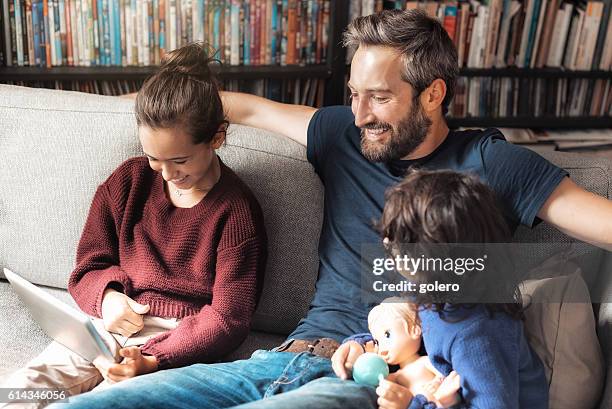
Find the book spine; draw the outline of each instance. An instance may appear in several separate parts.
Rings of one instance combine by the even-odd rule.
[[[231,0],[231,16],[230,20],[231,32],[231,40],[230,61],[230,65],[240,65],[240,20],[239,22],[240,14],[240,5],[238,0]]]
[[[24,66],[24,57],[23,36],[22,13],[22,5],[20,0],[14,0],[14,10],[15,18],[14,16],[15,28],[15,37],[17,57],[17,66]]]
[[[454,43],[455,39],[455,34],[457,22],[457,4],[447,4],[445,8],[444,14],[443,25],[444,28],[447,32],[450,38]]]
[[[159,0],[159,55],[160,61],[165,56],[167,47],[166,42],[166,0]],[[203,21],[203,17],[200,13],[199,16],[200,37],[199,35],[198,39],[203,42],[202,25]],[[203,0],[198,0],[198,4],[201,5],[203,4]]]
[[[143,65],[148,67],[151,63],[150,56],[150,29],[149,18],[150,4],[150,0],[143,1],[142,14],[143,34],[142,38],[143,44]]]
[[[28,65],[35,66],[35,58],[34,51],[35,49],[34,44],[33,25],[32,4],[32,0],[25,0],[26,20],[27,39],[28,61]]]
[[[601,59],[599,65],[599,69],[604,70],[608,70],[612,69],[612,11],[611,11],[608,18],[607,29],[605,37],[603,44]]]
[[[176,27],[176,0],[170,0],[169,25],[168,24],[170,36],[169,37],[169,47],[168,52],[177,48]]]
[[[70,55],[71,61],[70,65],[75,66],[79,66],[79,51],[77,35],[77,20],[78,18],[76,10],[76,0],[69,0],[67,7],[69,9],[70,21],[70,42],[71,46],[72,54]]]
[[[155,46],[154,32],[153,15],[153,4],[152,0],[147,0],[147,16],[146,20],[147,28],[147,33],[146,42],[148,49],[145,55],[146,57],[145,65],[149,66],[153,64],[155,60],[155,54],[154,56]]]
[[[44,52],[45,64],[47,68],[51,68],[52,64],[51,54],[50,35],[51,30],[50,26],[49,15],[49,9],[48,0],[43,0],[43,16],[44,42],[41,42],[41,44],[44,44]]]
[[[120,34],[119,38],[120,40],[120,65],[124,67],[129,66],[128,53],[128,34],[129,28],[128,26],[130,22],[128,15],[129,4],[129,0],[119,0],[119,4]]]
[[[66,0],[59,0],[58,6],[59,10],[59,14],[58,18],[59,22],[59,48],[61,57],[62,65],[68,65],[68,47],[66,41]]]
[[[287,42],[286,61],[287,65],[296,64],[297,60],[296,56],[297,38],[297,29],[298,29],[296,2],[295,0],[289,0],[288,8],[287,27]]]
[[[34,55],[34,59],[32,65],[41,66],[41,60],[40,37],[40,29],[39,6],[39,0],[32,0],[32,27]]]
[[[137,47],[136,57],[138,66],[144,66],[144,58],[143,35],[144,29],[142,12],[143,8],[144,0],[136,0],[136,12],[134,13],[136,20],[136,37],[135,39]]]
[[[81,35],[83,47],[83,54],[82,58],[84,66],[92,66],[91,51],[92,45],[90,39],[90,30],[89,23],[90,7],[89,0],[81,0]]]

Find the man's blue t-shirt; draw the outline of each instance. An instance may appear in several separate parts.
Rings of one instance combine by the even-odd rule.
[[[412,168],[431,169],[447,169],[476,175],[495,192],[505,217],[513,231],[520,223],[530,227],[538,222],[537,213],[552,192],[568,174],[530,150],[508,143],[497,129],[451,132],[439,147],[426,157],[411,161],[398,160],[391,163],[370,162],[360,152],[360,130],[354,124],[354,117],[349,106],[324,107],[316,112],[308,125],[307,157],[322,181],[325,190],[324,217],[319,244],[320,265],[315,295],[307,317],[302,319],[290,338],[302,339],[333,338],[340,342],[352,334],[368,332],[367,315],[372,306],[361,303],[361,249],[363,244],[380,245],[381,239],[373,224],[381,215],[384,204],[384,194],[387,188],[399,182],[407,170]]]

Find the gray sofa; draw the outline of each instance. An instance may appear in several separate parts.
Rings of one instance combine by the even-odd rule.
[[[73,305],[65,287],[74,262],[75,250],[95,188],[126,158],[140,154],[133,112],[133,102],[125,99],[77,93],[0,85],[0,267],[7,267],[46,287],[52,294]],[[263,207],[269,238],[269,258],[265,285],[249,337],[229,359],[248,356],[252,350],[277,346],[306,313],[314,290],[318,261],[317,256],[318,236],[322,220],[323,191],[319,180],[306,160],[304,148],[279,136],[250,128],[232,125],[230,129],[226,146],[221,149],[220,157],[250,185]],[[31,319],[21,302],[12,292],[7,282],[0,278],[0,380],[42,350],[49,340]],[[583,156],[556,153],[547,155],[548,159],[568,170],[576,181],[590,190],[610,198],[612,177],[610,161]],[[612,375],[612,304],[593,305],[598,321],[598,333],[608,370]],[[569,238],[543,223],[533,230],[519,229],[515,239],[522,242],[570,242]],[[589,284],[606,294],[612,293],[612,277],[602,272],[609,261],[601,255],[589,258]],[[600,408],[612,408],[612,381],[609,375]]]

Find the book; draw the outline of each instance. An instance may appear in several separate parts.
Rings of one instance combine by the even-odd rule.
[[[577,6],[576,10],[576,14],[572,18],[570,32],[568,40],[568,44],[566,48],[563,66],[568,69],[573,70],[576,68],[575,63],[579,45],[579,39],[582,29],[584,17],[585,12],[583,8]]]
[[[546,9],[546,15],[544,19],[538,53],[537,54],[534,65],[537,68],[543,68],[548,58],[548,56],[552,39],[552,34],[554,27],[555,29],[554,23],[559,10],[559,0],[551,0]]]
[[[549,49],[549,51],[545,65],[551,67],[560,67],[562,63],[562,60],[568,39],[573,9],[573,5],[570,3],[564,3],[563,8],[558,10],[554,22],[554,26],[556,29],[556,35],[552,36],[552,40]]]
[[[579,70],[590,70],[592,66],[599,28],[603,11],[603,3],[599,1],[588,1],[583,26],[580,38],[580,45],[575,63],[575,68]]]
[[[599,65],[600,70],[612,70],[612,13],[608,8],[609,16],[607,25],[607,29],[603,43],[602,53]]]
[[[498,35],[500,27],[500,23],[502,10],[502,0],[491,0],[489,3],[489,11],[487,21],[485,25],[485,29],[486,37],[484,53],[482,64],[485,69],[492,68],[495,62],[498,40]]]

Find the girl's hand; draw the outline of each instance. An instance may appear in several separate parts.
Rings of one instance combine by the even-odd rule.
[[[104,292],[102,304],[102,317],[105,329],[110,332],[117,333],[126,337],[129,337],[141,330],[144,324],[142,315],[147,313],[150,309],[149,305],[143,305],[138,303],[126,295],[113,289],[108,289]]]
[[[379,409],[406,409],[411,401],[413,396],[408,388],[389,380],[382,379],[376,389],[376,391],[378,398],[377,402],[379,406]]]
[[[140,348],[135,346],[120,349],[119,354],[124,358],[121,363],[105,364],[98,362],[93,363],[101,373],[105,379],[111,383],[119,382],[140,375],[155,372],[158,365],[157,360],[154,356],[142,355]]]

